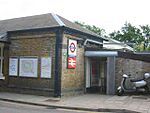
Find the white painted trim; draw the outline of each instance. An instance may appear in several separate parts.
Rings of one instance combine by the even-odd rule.
[[[91,83],[90,70],[90,59],[86,57],[85,59],[86,65],[86,88],[90,87]]]
[[[0,51],[1,49],[0,58],[0,62],[1,60],[0,67],[0,79],[5,79],[5,77],[4,77],[2,72],[3,68],[3,53],[4,43],[0,43]]]
[[[0,68],[1,66],[0,71],[0,76],[3,76],[2,70],[3,68],[3,46],[0,47],[1,51],[1,56],[0,57],[1,63],[0,66],[1,64]]]
[[[52,13],[53,18],[55,19],[60,26],[65,26],[65,25],[62,21],[56,14]]]
[[[118,56],[118,52],[116,51],[85,51],[85,56],[90,57],[107,57],[114,56]]]
[[[0,76],[0,80],[4,80],[6,78],[4,76]]]
[[[86,39],[84,43],[84,47],[87,43],[87,42],[91,42],[96,44],[103,45],[103,43],[101,42],[89,39]]]

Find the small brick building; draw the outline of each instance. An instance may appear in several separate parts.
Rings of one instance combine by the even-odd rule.
[[[103,40],[107,40],[99,36],[94,33],[82,28],[79,26],[67,20],[60,16],[53,14],[44,14],[40,15],[18,18],[0,21],[0,85],[1,91],[7,91],[21,93],[34,94],[41,95],[54,96],[73,95],[87,92],[96,92],[110,94],[115,94],[115,90],[116,86],[120,83],[122,73],[127,72],[127,68],[123,67],[124,61],[127,62],[132,59],[135,60],[140,60],[144,59],[144,61],[149,62],[146,56],[140,56],[136,59],[130,55],[128,55],[132,57],[125,57],[124,52],[121,53],[115,50],[111,51],[103,47]],[[149,67],[149,63],[147,63],[145,67]],[[145,68],[141,67],[145,73]],[[129,65],[126,63],[126,67]],[[146,69],[149,71],[149,68]],[[129,63],[132,64],[136,63]]]
[[[84,29],[77,25],[57,15],[53,14],[42,14],[44,15],[39,15],[27,17],[18,18],[0,21],[0,29],[1,63],[1,71],[0,80],[1,90],[23,93],[36,94],[43,95],[60,96],[68,93],[69,92],[73,93],[78,92],[84,92],[84,79],[85,81],[84,72],[84,49],[83,44],[84,42],[89,43],[92,39],[91,46],[94,41],[100,43],[96,45],[102,48],[102,43],[103,39],[97,35],[89,31]],[[74,56],[76,59],[75,65],[77,66],[73,69],[69,69],[68,66],[69,64],[68,57],[73,57],[68,55],[68,40],[72,40],[76,42],[75,48],[69,48],[73,51],[75,51],[71,49],[76,49],[76,56]]]

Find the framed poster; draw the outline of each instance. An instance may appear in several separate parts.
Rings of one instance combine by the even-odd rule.
[[[24,58],[20,58],[20,63],[19,72],[19,76],[28,77],[37,77],[38,71],[38,58],[22,57]]]
[[[9,58],[9,76],[17,76],[18,74],[18,58]]]
[[[41,78],[51,78],[51,57],[42,57],[41,60]]]
[[[77,41],[75,40],[69,39],[68,46],[68,56],[70,56],[75,57],[76,56],[77,46]]]

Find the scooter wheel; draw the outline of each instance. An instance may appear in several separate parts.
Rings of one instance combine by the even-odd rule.
[[[122,89],[118,89],[117,92],[118,97],[119,96],[122,96],[124,92]]]

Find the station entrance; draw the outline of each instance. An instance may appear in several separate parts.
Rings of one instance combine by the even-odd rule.
[[[86,71],[85,76],[86,80],[85,85],[85,91],[88,92],[101,93],[109,95],[114,95],[115,93],[115,60],[117,55],[118,57],[118,52],[116,51],[86,51],[85,54],[85,69]]]
[[[87,61],[86,66],[86,92],[89,93],[95,93],[106,94],[106,79],[107,67],[107,63],[106,65],[107,58],[103,57],[105,58],[86,58],[86,63]]]

